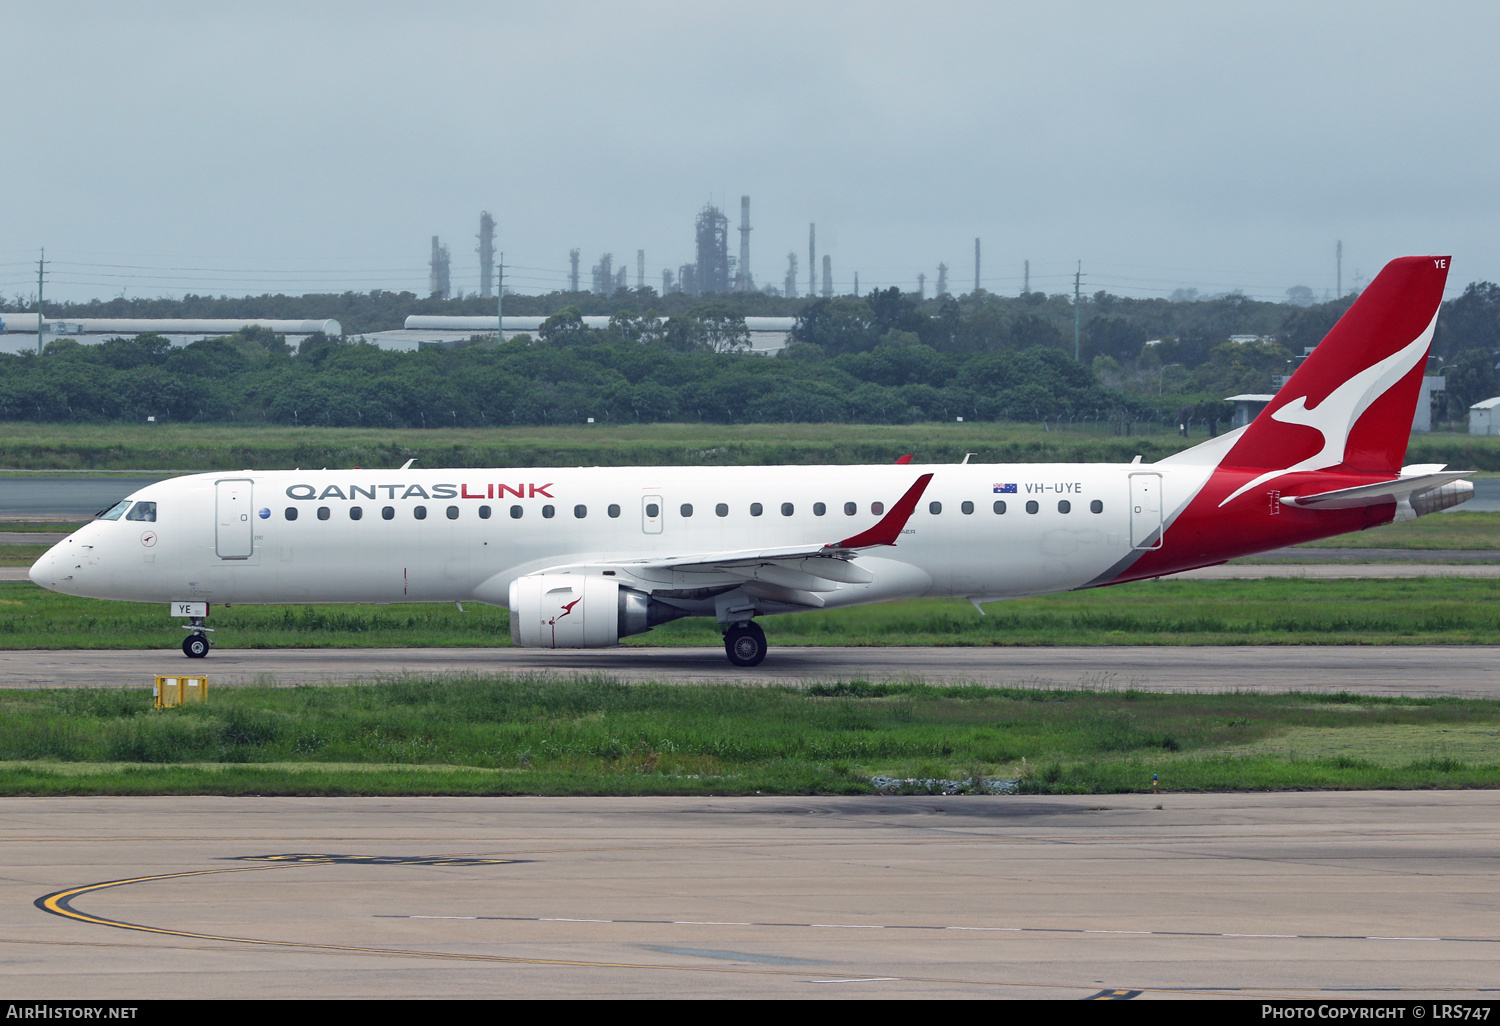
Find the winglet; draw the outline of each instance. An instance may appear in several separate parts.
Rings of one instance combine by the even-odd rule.
[[[898,465],[903,465],[910,464],[913,459],[913,454],[905,454],[897,458],[895,462]]]
[[[865,531],[826,547],[850,549],[879,545],[894,545],[901,532],[932,478],[932,472],[919,477],[887,514],[875,525]]]

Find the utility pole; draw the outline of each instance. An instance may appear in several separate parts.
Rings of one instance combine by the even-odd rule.
[[[1080,361],[1081,357],[1080,339],[1081,335],[1080,329],[1081,321],[1081,261],[1080,259],[1075,275],[1075,361]]]
[[[499,255],[500,259],[497,269],[496,291],[497,301],[497,345],[503,343],[503,292],[504,288],[503,281],[504,273],[503,250]]]
[[[37,300],[38,334],[37,351],[39,357],[42,353],[43,341],[43,295],[44,283],[45,251],[43,246],[38,263],[38,287]]]

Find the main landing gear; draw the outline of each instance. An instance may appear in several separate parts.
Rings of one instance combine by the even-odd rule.
[[[200,659],[206,657],[212,645],[209,635],[213,629],[205,626],[205,617],[192,616],[189,624],[184,624],[183,628],[190,632],[184,640],[181,647],[184,654],[190,658]]]
[[[737,666],[752,667],[761,663],[767,654],[768,646],[764,632],[754,621],[745,621],[732,625],[724,634],[726,653],[730,661]]]

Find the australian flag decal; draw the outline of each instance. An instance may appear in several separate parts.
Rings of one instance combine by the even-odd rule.
[[[994,483],[993,488],[994,494],[1017,494],[1017,483]]]

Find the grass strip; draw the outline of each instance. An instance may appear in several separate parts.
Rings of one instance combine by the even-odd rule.
[[[0,794],[870,794],[872,776],[906,779],[1016,779],[1023,793],[1149,792],[1153,773],[1169,791],[1500,786],[1500,702],[1462,699],[1398,699],[1342,694],[1163,694],[1134,691],[1045,690],[851,681],[810,687],[628,683],[603,675],[463,675],[409,676],[346,685],[241,687],[214,691],[208,704],[154,711],[147,688],[0,691]]]
[[[1500,644],[1500,579],[1418,578],[1396,580],[1283,578],[1260,580],[1195,581],[1167,579],[991,604],[983,617],[961,599],[925,599],[763,618],[772,645],[897,646],[1336,644]],[[214,610],[215,644],[227,648],[509,647],[508,611],[469,602],[462,613],[450,604],[238,606]],[[115,649],[170,648],[180,644],[181,630],[162,605],[102,601],[58,595],[26,582],[0,582],[0,649]],[[694,646],[721,644],[720,632],[710,620],[678,620],[624,641],[627,645]]]

